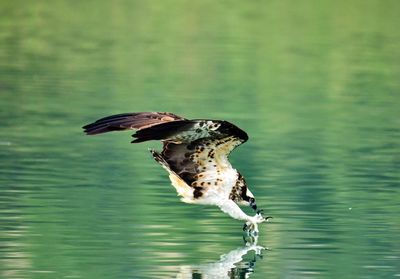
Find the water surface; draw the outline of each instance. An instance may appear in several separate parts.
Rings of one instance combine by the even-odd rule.
[[[400,112],[400,59],[399,6],[398,1],[337,1],[333,3],[280,1],[231,3],[210,1],[193,2],[177,1],[85,1],[81,3],[68,1],[2,1],[0,14],[0,278],[203,278],[344,278],[390,278],[400,276],[400,206]],[[257,245],[245,244],[242,238],[242,223],[229,218],[216,208],[183,204],[179,201],[164,172],[152,159],[146,148],[160,146],[156,143],[129,145],[130,133],[114,133],[96,137],[84,136],[80,127],[102,116],[128,111],[170,111],[189,118],[207,117],[232,121],[250,134],[250,140],[232,153],[231,161],[245,177],[260,206],[275,219],[262,226]]]

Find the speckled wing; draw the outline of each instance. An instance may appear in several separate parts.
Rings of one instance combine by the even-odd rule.
[[[137,132],[134,136],[138,138],[133,142],[136,142],[149,139],[151,135],[158,138],[164,138],[164,147],[161,155],[168,164],[168,167],[186,182],[190,186],[194,188],[194,198],[198,198],[202,196],[204,192],[211,187],[218,187],[228,184],[234,184],[237,178],[237,174],[231,166],[228,160],[228,156],[233,149],[247,140],[248,138],[247,134],[239,128],[232,124],[226,121],[212,120],[191,120],[189,121],[178,121],[148,128]],[[165,128],[164,132],[161,128]]]
[[[212,187],[221,187],[234,184],[237,179],[237,174],[231,166],[228,160],[228,155],[232,150],[244,141],[232,136],[218,138],[208,138],[200,139],[190,143],[175,144],[170,142],[165,144],[162,154],[171,169],[185,181],[190,186],[194,188],[194,198],[200,198],[206,190]]]

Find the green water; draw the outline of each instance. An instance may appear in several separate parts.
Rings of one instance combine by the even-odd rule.
[[[398,1],[241,1],[1,1],[0,6],[0,278],[207,278],[242,278],[394,278],[400,276],[400,78],[400,5]],[[189,118],[228,119],[248,132],[251,139],[232,154],[231,161],[245,177],[260,206],[275,219],[260,228],[259,246],[264,248],[262,257],[247,249],[242,239],[242,223],[227,216],[216,208],[180,203],[165,173],[152,159],[146,148],[160,146],[156,143],[129,145],[130,133],[113,133],[94,137],[84,136],[80,127],[102,116],[130,111],[170,111]],[[243,258],[230,260],[235,253]]]

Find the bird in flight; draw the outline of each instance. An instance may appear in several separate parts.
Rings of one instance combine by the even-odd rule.
[[[88,135],[95,135],[113,131],[130,130],[135,130],[133,144],[151,140],[159,140],[164,144],[161,152],[150,150],[153,157],[168,173],[172,184],[183,202],[194,204],[215,205],[233,218],[245,221],[244,230],[252,234],[258,234],[258,224],[271,217],[264,218],[261,214],[262,210],[258,210],[254,196],[250,191],[243,176],[228,162],[228,156],[232,150],[248,140],[248,134],[228,121],[200,119],[189,120],[168,112],[140,112],[136,113],[123,113],[102,118],[90,124],[83,126],[84,132]],[[256,212],[254,216],[250,216],[241,210],[240,205],[250,206]]]

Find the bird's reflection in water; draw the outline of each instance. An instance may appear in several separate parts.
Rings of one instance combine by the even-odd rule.
[[[227,278],[248,278],[254,271],[255,265],[257,260],[262,258],[262,252],[265,248],[256,244],[259,237],[253,237],[245,239],[245,245],[220,256],[220,260],[217,262],[199,265],[181,266],[178,274],[175,278],[182,279],[192,278],[195,279],[203,279],[214,278],[218,279]],[[250,260],[242,259],[250,252],[254,253]]]

